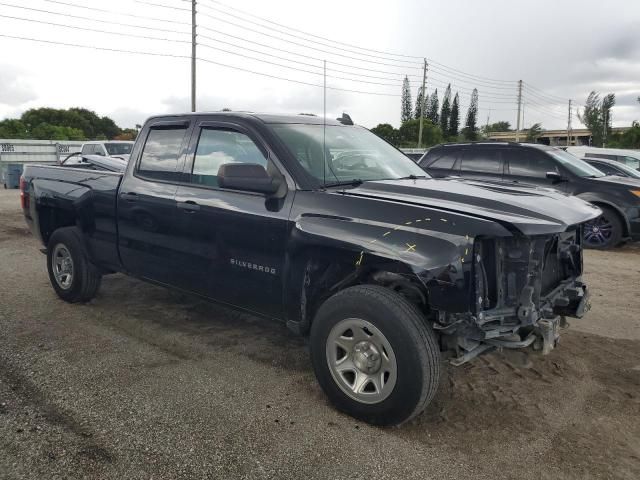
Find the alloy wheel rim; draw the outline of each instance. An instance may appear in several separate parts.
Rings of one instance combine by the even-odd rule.
[[[51,260],[55,280],[59,287],[66,290],[70,288],[73,281],[74,267],[73,260],[67,247],[62,244],[57,244],[54,249]]]
[[[600,217],[585,224],[584,231],[584,238],[586,243],[593,246],[603,246],[610,242],[613,234],[613,224],[602,215]]]
[[[330,331],[326,344],[326,357],[332,377],[341,390],[349,397],[361,403],[372,404],[381,402],[387,398],[394,389],[397,378],[397,367],[396,358],[390,343],[380,330],[371,323],[365,320],[356,318],[350,318],[339,321]]]

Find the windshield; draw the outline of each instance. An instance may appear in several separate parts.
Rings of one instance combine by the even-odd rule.
[[[355,180],[359,181],[397,179],[416,176],[427,177],[426,173],[410,159],[374,134],[362,127],[350,126],[295,124],[277,124],[272,128],[306,171],[314,177],[323,185],[339,183],[349,183]],[[326,148],[323,152],[323,142]],[[326,157],[326,169],[324,162]]]
[[[621,170],[625,172],[631,177],[636,178],[640,178],[640,171],[627,165],[628,164],[619,163],[616,167]]]
[[[606,175],[596,168],[575,156],[563,150],[557,149],[549,150],[549,153],[561,164],[570,171],[576,175],[582,177],[602,177]]]
[[[622,158],[625,166],[634,170],[639,168],[640,166],[640,160],[637,158],[630,156],[624,156]]]
[[[131,143],[105,143],[105,147],[107,151],[110,156],[117,155],[127,155],[131,153],[132,148],[133,144]]]

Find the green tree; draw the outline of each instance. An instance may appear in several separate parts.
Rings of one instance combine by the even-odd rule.
[[[426,108],[425,116],[431,121],[433,125],[437,125],[439,122],[439,102],[437,88],[436,88],[429,98],[429,102]]]
[[[380,124],[370,130],[370,131],[390,143],[397,146],[400,142],[400,135],[398,130],[388,123],[383,123],[385,124]]]
[[[613,93],[607,94],[604,98],[600,99],[600,95],[593,90],[588,96],[582,114],[578,111],[578,119],[591,131],[592,137],[592,144],[595,146],[604,146],[605,142],[605,138],[611,138],[612,113],[612,109],[615,104],[615,96]]]
[[[53,125],[46,123],[39,123],[31,132],[31,136],[30,138],[46,140],[81,140],[85,138],[84,133],[79,129],[65,126]]]
[[[415,119],[419,119],[423,104],[423,90],[421,86],[418,90],[414,111],[414,117]],[[427,94],[427,98],[424,99],[424,102],[425,106],[428,101],[428,96]]]
[[[0,139],[23,139],[30,138],[26,127],[22,121],[17,119],[7,119],[0,122]]]
[[[640,149],[640,123],[636,122],[633,122],[631,128],[622,133],[614,134],[610,142],[608,142],[608,146],[615,148],[636,149]]]
[[[406,75],[403,81],[401,101],[401,123],[404,123],[412,118],[412,106],[410,85],[409,80]]]
[[[413,119],[404,123],[403,123],[399,130],[399,134],[400,140],[398,146],[414,147],[417,144],[419,132],[419,119]],[[443,142],[443,136],[439,126],[434,124],[429,120],[425,118],[423,125],[423,131],[422,140],[424,146],[429,146]]]
[[[454,139],[458,137],[459,131],[459,120],[460,116],[459,109],[459,96],[457,92],[456,93],[453,100],[449,122],[448,128],[446,134],[449,139]]]
[[[465,123],[465,127],[463,129],[463,135],[466,140],[473,141],[477,140],[478,136],[477,120],[478,108],[478,91],[474,87],[471,97],[470,104],[468,109]]]
[[[542,126],[541,123],[535,123],[527,130],[526,141],[532,143],[536,143],[537,140],[543,132]]]
[[[484,128],[487,133],[494,132],[501,132],[512,131],[511,127],[510,122],[506,121],[500,121],[487,125],[489,126]]]
[[[451,113],[451,85],[449,84],[446,89],[444,94],[440,116],[440,127],[443,132],[447,132]]]
[[[37,109],[31,109],[23,113],[21,119],[26,126],[28,131],[31,132],[41,124],[46,124],[54,126],[67,127],[82,131],[85,138],[103,138],[110,139],[121,133],[120,129],[110,117],[100,117],[94,112],[90,110],[82,108],[59,109],[47,108],[39,108]]]

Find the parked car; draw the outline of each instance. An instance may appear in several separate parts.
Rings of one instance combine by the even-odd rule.
[[[640,239],[640,181],[630,178],[611,177],[571,154],[558,148],[535,144],[496,142],[447,144],[432,148],[419,162],[421,167],[435,177],[458,176],[466,179],[521,184],[529,184],[552,188],[592,203],[602,210],[602,215],[586,224],[584,230],[584,241],[587,248],[606,249],[619,245],[624,238]]]
[[[640,169],[640,151],[624,149],[609,149],[584,146],[571,146],[566,148],[566,151],[580,158],[586,158],[603,159],[616,161],[635,169]]]
[[[627,177],[636,179],[640,179],[640,171],[630,167],[616,160],[612,160],[586,157],[582,159],[607,175],[611,175],[623,177]]]
[[[311,359],[320,385],[337,408],[367,422],[380,425],[399,424],[417,415],[429,404],[437,389],[444,357],[457,366],[495,348],[533,348],[547,353],[555,347],[565,316],[580,318],[588,307],[588,291],[582,280],[582,224],[600,216],[600,210],[575,197],[568,197],[553,190],[429,178],[413,161],[366,129],[308,116],[260,115],[236,112],[152,117],[144,125],[124,174],[58,166],[27,166],[21,182],[21,202],[27,224],[46,247],[49,279],[57,295],[67,302],[87,302],[96,296],[103,275],[120,272],[285,322],[292,331],[310,337]]]
[[[120,141],[112,140],[110,141],[94,141],[83,144],[81,151],[81,155],[97,155],[102,156],[117,157],[122,159],[128,161],[134,142],[132,141]]]

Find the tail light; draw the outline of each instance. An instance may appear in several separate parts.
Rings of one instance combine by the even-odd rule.
[[[27,183],[23,176],[22,177],[21,175],[19,184],[20,188],[20,200],[22,209],[29,209],[29,195],[27,191],[28,184]]]

